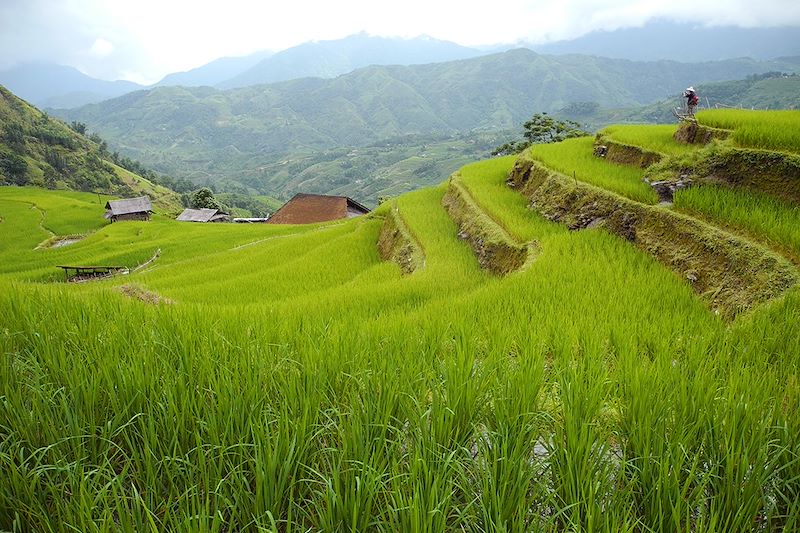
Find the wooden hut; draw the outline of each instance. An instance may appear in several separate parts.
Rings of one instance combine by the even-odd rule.
[[[207,208],[196,209],[186,208],[177,218],[178,221],[207,223],[210,222],[230,222],[230,215],[217,209]]]
[[[149,220],[152,210],[152,206],[149,198],[145,196],[140,197],[106,202],[106,211],[104,218],[109,219],[113,222],[129,220]]]
[[[356,217],[368,213],[369,209],[349,197],[298,193],[271,216],[267,223],[278,224],[305,224]]]

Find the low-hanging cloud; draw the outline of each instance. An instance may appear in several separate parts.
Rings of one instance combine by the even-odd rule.
[[[108,79],[123,77],[149,83],[170,72],[190,69],[221,56],[242,55],[258,50],[287,48],[305,41],[339,38],[362,31],[377,35],[410,37],[423,34],[468,45],[507,43],[523,41],[538,43],[577,37],[591,31],[640,26],[653,19],[666,19],[700,25],[734,25],[746,27],[800,26],[800,3],[795,0],[706,0],[700,3],[695,0],[508,0],[474,3],[461,0],[410,0],[388,3],[371,0],[311,0],[279,3],[244,0],[209,1],[199,0],[140,0],[136,2],[116,2],[109,0],[3,0],[0,4],[0,69],[25,61],[45,61],[72,65],[91,75]]]

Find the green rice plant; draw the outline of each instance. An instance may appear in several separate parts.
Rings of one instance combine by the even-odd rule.
[[[582,137],[563,141],[559,143],[535,145],[530,148],[530,153],[533,158],[543,163],[547,166],[571,178],[604,188],[633,200],[649,204],[657,203],[658,197],[651,187],[642,181],[644,173],[642,169],[620,164],[611,163],[593,155],[593,137]]]
[[[524,197],[505,184],[514,162],[514,155],[469,164],[460,170],[461,180],[477,203],[487,214],[520,242],[528,242],[552,233],[565,231],[562,226],[533,215]]]
[[[613,452],[607,439],[603,438],[603,423],[601,414],[609,397],[611,383],[601,362],[586,354],[579,354],[576,361],[563,356],[559,363],[559,375],[554,384],[559,404],[557,417],[554,423],[552,440],[547,444],[549,474],[553,488],[552,501],[553,514],[562,527],[575,530],[596,530],[601,528],[606,502],[614,496],[615,489],[613,479]]]
[[[59,236],[79,235],[98,229],[109,223],[103,216],[105,212],[105,203],[116,198],[106,195],[67,191],[49,191],[34,187],[4,187],[0,194],[0,198],[7,200],[21,202],[30,205],[39,212],[41,218],[40,225],[46,231]]]
[[[621,143],[640,147],[650,151],[658,152],[667,155],[682,155],[697,150],[697,146],[676,141],[673,136],[677,130],[677,125],[616,125],[608,126],[598,133]]]
[[[717,110],[705,110],[697,113],[697,121],[705,125],[718,128],[733,130],[732,138],[735,144],[743,147],[785,151],[795,153],[800,153],[800,111],[796,110],[762,111],[735,109],[721,109]]]
[[[546,497],[546,488],[539,483],[544,473],[542,457],[544,448],[542,444],[545,436],[546,419],[542,405],[542,387],[544,380],[544,359],[532,353],[518,354],[519,359],[508,361],[501,359],[493,370],[491,379],[494,383],[492,405],[486,420],[486,433],[477,443],[478,453],[472,465],[472,485],[475,490],[483,530],[502,531],[529,531],[535,527],[544,526],[546,521],[537,516],[537,508]]]
[[[704,496],[710,476],[706,471],[701,452],[705,426],[696,416],[706,407],[706,402],[713,402],[715,387],[708,374],[700,374],[692,383],[683,375],[679,365],[687,363],[678,360],[660,359],[651,362],[633,358],[624,361],[624,389],[623,409],[620,425],[625,474],[630,483],[636,511],[645,527],[652,531],[684,531],[694,525],[697,510],[705,505]],[[686,390],[694,382],[697,386]]]
[[[745,232],[776,247],[784,250],[797,257],[800,253],[800,207],[774,198],[763,193],[710,185],[702,185],[677,191],[673,198],[675,207],[686,213],[705,218],[715,223]]]

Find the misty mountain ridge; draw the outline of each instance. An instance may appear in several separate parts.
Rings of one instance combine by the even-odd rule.
[[[237,76],[218,84],[217,87],[223,89],[243,87],[307,77],[332,78],[369,65],[409,65],[444,62],[478,56],[485,54],[479,50],[425,36],[409,39],[371,36],[365,33],[361,33],[337,40],[308,42],[272,55]]]
[[[93,78],[72,67],[47,63],[36,62],[17,65],[0,73],[0,83],[17,95],[40,107],[72,107],[101,101],[144,88],[145,86],[124,80],[110,81]]]
[[[214,86],[246,71],[261,61],[271,56],[274,52],[265,50],[239,57],[222,57],[196,68],[187,71],[168,74],[154,85],[156,86]]]
[[[761,60],[800,55],[800,27],[744,28],[733,26],[701,27],[688,23],[677,23],[664,20],[654,20],[641,27],[622,28],[612,31],[594,31],[577,38],[542,44],[523,44],[528,48],[543,54],[582,54],[630,60],[649,61],[668,59],[686,62],[711,61],[746,57]]]

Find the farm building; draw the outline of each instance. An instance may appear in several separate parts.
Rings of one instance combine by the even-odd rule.
[[[271,216],[268,223],[279,224],[303,224],[351,218],[368,213],[369,209],[349,197],[298,193]]]
[[[113,222],[128,220],[149,220],[152,210],[152,206],[149,198],[145,196],[140,197],[113,201],[108,201],[105,207],[107,211],[104,215],[105,219],[109,219]]]
[[[196,209],[186,208],[177,218],[178,221],[195,222],[226,222],[230,221],[230,215],[217,209],[207,208]]]

